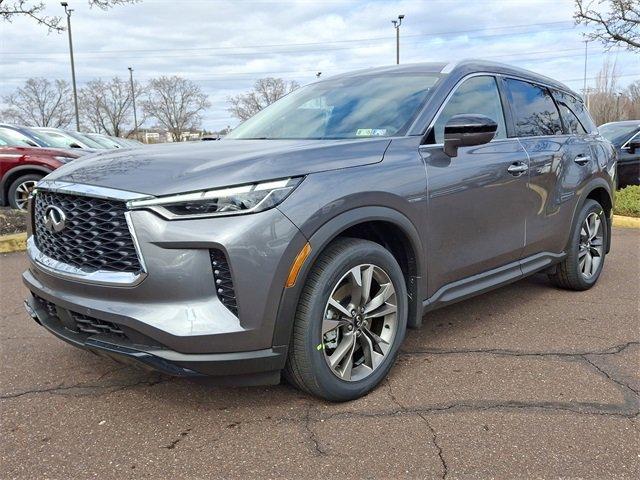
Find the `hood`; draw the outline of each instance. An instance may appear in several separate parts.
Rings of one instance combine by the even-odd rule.
[[[157,196],[208,189],[307,174],[374,163],[381,161],[390,139],[359,139],[355,140],[230,140],[148,146],[138,149],[83,156],[50,174],[47,179],[106,187]]]

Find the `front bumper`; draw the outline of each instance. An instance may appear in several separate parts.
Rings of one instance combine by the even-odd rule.
[[[252,384],[276,384],[280,378],[280,370],[284,364],[286,353],[286,347],[275,347],[258,351],[214,354],[185,354],[164,348],[158,345],[145,345],[136,341],[145,342],[144,336],[131,337],[107,333],[89,334],[70,329],[64,319],[70,317],[70,311],[58,306],[43,298],[32,296],[25,301],[25,308],[30,316],[54,335],[76,347],[126,363],[136,364],[168,375],[184,377],[215,376],[227,383],[247,385]]]
[[[292,322],[291,312],[281,312],[280,304],[286,279],[291,265],[306,239],[293,223],[277,208],[254,214],[214,218],[168,221],[147,210],[127,211],[127,222],[143,267],[141,275],[132,281],[118,277],[86,274],[82,271],[71,271],[41,256],[29,228],[28,251],[32,265],[23,275],[24,284],[36,298],[27,300],[40,324],[64,340],[79,347],[135,361],[172,374],[231,375],[280,371],[284,367],[287,341],[276,341],[274,332],[282,330],[281,326]],[[67,321],[70,314],[82,315],[130,332],[135,341],[123,342],[102,335],[78,336],[74,329],[54,319],[60,315]],[[230,273],[224,280],[231,282],[237,304],[229,306],[221,295],[213,253],[220,251],[227,260]],[[38,314],[38,299],[52,303],[57,311],[45,318]],[[118,199],[119,192],[110,191],[100,197]],[[67,193],[66,187],[50,191]],[[81,193],[87,196],[98,195],[93,191]],[[40,189],[46,190],[51,186],[45,183]]]

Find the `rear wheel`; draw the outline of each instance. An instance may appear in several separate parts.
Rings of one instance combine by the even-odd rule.
[[[363,395],[376,386],[386,375],[394,362],[406,330],[407,316],[407,295],[403,274],[394,257],[383,247],[373,242],[356,239],[338,239],[326,249],[313,267],[305,284],[296,315],[285,375],[290,382],[302,390],[332,401],[346,401]]]
[[[9,198],[8,198],[10,206],[15,209],[25,210],[27,206],[27,201],[31,192],[35,187],[37,183],[42,177],[42,175],[34,174],[28,174],[22,176],[17,179],[10,185],[8,193]]]
[[[604,265],[606,247],[609,233],[607,221],[602,207],[596,200],[588,199],[577,217],[566,258],[558,265],[555,273],[549,276],[553,283],[562,288],[579,291],[591,288],[597,281]]]

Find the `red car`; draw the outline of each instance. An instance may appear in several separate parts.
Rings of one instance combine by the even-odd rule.
[[[4,206],[9,205],[13,208],[22,209],[26,208],[26,202],[29,194],[39,180],[49,173],[66,163],[81,156],[70,150],[23,146],[11,146],[0,138],[0,205]]]

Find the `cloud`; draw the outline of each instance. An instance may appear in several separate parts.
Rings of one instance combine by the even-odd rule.
[[[211,130],[238,123],[226,113],[226,97],[248,90],[257,78],[269,75],[295,80],[302,84],[314,81],[317,70],[325,77],[351,70],[395,63],[395,31],[389,21],[401,13],[406,15],[401,28],[401,58],[403,62],[450,61],[472,57],[486,58],[527,68],[563,81],[576,90],[582,88],[584,52],[580,27],[574,27],[572,20],[572,2],[496,0],[477,2],[461,0],[396,1],[315,1],[145,0],[135,5],[117,7],[108,11],[89,8],[85,0],[70,0],[74,11],[72,21],[77,78],[80,85],[96,77],[128,76],[127,67],[132,65],[137,79],[144,80],[160,75],[178,74],[197,81],[210,97],[212,107],[205,116],[204,126]],[[32,76],[69,79],[70,75],[66,34],[47,34],[46,30],[27,19],[19,19],[10,24],[0,24],[0,95],[5,95]],[[614,52],[621,70],[621,85],[640,78],[637,57],[628,52]],[[594,43],[590,47],[588,77],[594,78],[605,57],[602,47]],[[47,14],[58,15],[63,13],[58,1],[47,1]]]

